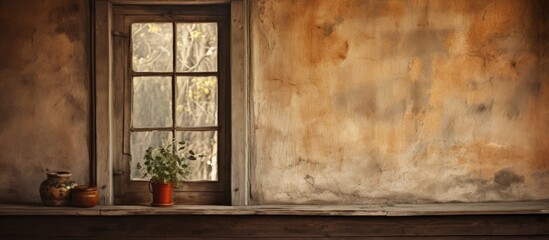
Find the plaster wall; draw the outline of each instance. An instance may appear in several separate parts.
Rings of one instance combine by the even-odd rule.
[[[253,135],[254,146],[251,167],[251,196],[255,204],[348,204],[509,201],[549,199],[549,114],[548,7],[545,1],[490,0],[486,1],[465,0],[307,0],[289,1],[253,0],[251,6],[252,55]]]
[[[89,9],[87,0],[66,0],[44,1],[20,0],[1,0],[0,5],[0,169],[0,202],[40,202],[38,187],[48,171],[64,170],[73,172],[73,180],[81,184],[87,184],[89,180],[90,107],[89,60]]]
[[[253,141],[251,184],[253,201],[258,204],[351,203],[390,203],[507,201],[549,199],[549,140],[549,114],[548,7],[544,1],[502,1],[418,0],[414,1],[350,0],[251,0],[252,53]],[[48,170],[70,170],[78,183],[89,182],[90,105],[89,64],[89,17],[88,0],[35,1],[7,0],[0,2],[0,162],[0,202],[39,202],[38,187]]]

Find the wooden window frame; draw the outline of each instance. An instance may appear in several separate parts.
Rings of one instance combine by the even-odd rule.
[[[229,29],[228,22],[229,14],[227,5],[197,6],[139,6],[117,5],[113,8],[114,47],[113,58],[114,66],[126,64],[113,69],[113,75],[115,87],[115,103],[114,109],[125,109],[121,117],[121,111],[114,111],[114,119],[123,119],[123,129],[122,134],[118,131],[114,133],[114,142],[118,143],[123,139],[123,148],[119,149],[119,144],[114,145],[113,169],[115,173],[113,181],[114,185],[114,204],[130,204],[150,202],[151,195],[146,181],[130,181],[130,157],[136,158],[140,156],[130,156],[130,133],[156,130],[172,132],[174,139],[177,131],[202,131],[209,130],[218,132],[218,181],[198,181],[186,182],[174,190],[174,198],[176,203],[198,205],[230,205],[230,120],[230,80],[228,64],[229,45],[228,41]],[[176,38],[175,33],[176,23],[205,22],[216,22],[218,27],[218,69],[213,72],[178,72],[176,68],[175,51],[171,60],[174,65],[171,72],[136,72],[132,70],[131,56],[132,52],[130,34],[130,28],[133,23],[142,23],[151,22],[173,23],[173,50],[176,51]],[[177,127],[175,118],[176,78],[190,76],[215,76],[218,81],[218,99],[219,122],[216,126],[194,127]],[[131,127],[132,77],[148,76],[171,77],[172,93],[172,127]],[[123,96],[123,102],[117,101],[118,95]],[[119,88],[121,81],[123,86]]]
[[[114,69],[120,69],[113,60],[113,48],[116,38],[112,35],[120,34],[113,30],[113,6],[118,5],[165,5],[230,4],[230,10],[230,73],[230,95],[232,107],[230,112],[231,124],[230,175],[230,205],[241,206],[249,204],[249,185],[248,181],[249,163],[250,121],[249,60],[248,36],[249,28],[249,2],[245,0],[164,0],[151,1],[141,0],[95,0],[93,7],[93,18],[94,26],[92,41],[93,56],[92,63],[94,69],[92,78],[93,82],[92,96],[94,120],[92,130],[92,149],[94,157],[94,168],[91,175],[92,182],[97,184],[101,190],[100,205],[113,205],[115,185],[113,175],[117,174],[113,169],[118,151],[117,144],[122,145],[117,139],[116,134],[123,131],[123,126],[117,123],[121,121],[117,107],[123,100],[115,92],[120,83],[113,80]]]

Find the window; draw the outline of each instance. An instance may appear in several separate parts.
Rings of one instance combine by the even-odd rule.
[[[148,181],[141,178],[141,174],[136,168],[137,163],[141,161],[147,147],[169,143],[174,137],[176,141],[186,141],[188,147],[205,156],[201,159],[191,162],[192,172],[187,182],[175,191],[175,204],[230,204],[230,158],[231,150],[230,95],[228,26],[229,10],[228,5],[209,6],[115,6],[113,10],[113,66],[114,114],[115,126],[114,143],[121,143],[114,149],[114,204],[149,203],[151,196],[148,189]]]

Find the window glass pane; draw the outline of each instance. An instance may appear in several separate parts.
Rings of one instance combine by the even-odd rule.
[[[133,127],[168,127],[172,126],[172,114],[171,105],[172,98],[171,81],[171,77],[134,77],[132,86],[133,90],[132,101],[132,114],[131,118]]]
[[[177,39],[176,55],[177,59],[177,72],[217,72],[217,58],[218,34],[217,23],[176,23],[177,33],[176,37]]]
[[[198,157],[197,160],[190,161],[191,170],[191,174],[187,177],[187,181],[217,181],[218,178],[217,173],[218,169],[217,164],[217,131],[184,131],[182,132],[176,132],[176,137],[177,141],[186,141],[186,151],[192,150],[198,155],[205,155],[202,158]]]
[[[133,71],[138,72],[171,72],[173,69],[173,29],[171,23],[134,23],[131,25],[132,31],[132,61]]]
[[[145,152],[148,147],[152,147],[165,146],[171,142],[172,138],[172,132],[168,131],[153,131],[149,132],[131,132],[130,145],[132,159],[130,164],[131,168],[131,180],[145,180],[147,181],[151,178],[141,178],[143,173],[136,168],[138,161],[143,166],[144,162],[143,159]]]
[[[218,112],[217,99],[218,95],[217,86],[217,77],[177,77],[176,100],[176,111],[177,125],[183,127],[206,126],[213,126],[217,125],[217,118]]]

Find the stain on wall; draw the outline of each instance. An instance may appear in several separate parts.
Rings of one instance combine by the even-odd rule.
[[[282,1],[256,0],[252,3],[253,130],[254,143],[251,179],[252,200],[258,204],[346,204],[509,201],[549,199],[549,58],[548,4],[543,1],[487,0],[430,0],[403,1],[399,0],[316,0]]]
[[[38,188],[47,171],[66,170],[73,172],[73,179],[78,183],[89,183],[89,143],[90,139],[89,108],[90,89],[89,78],[89,12],[88,1],[81,0],[32,1],[30,0],[2,0],[0,4],[0,86],[1,92],[0,97],[0,193],[0,202],[40,202]]]

